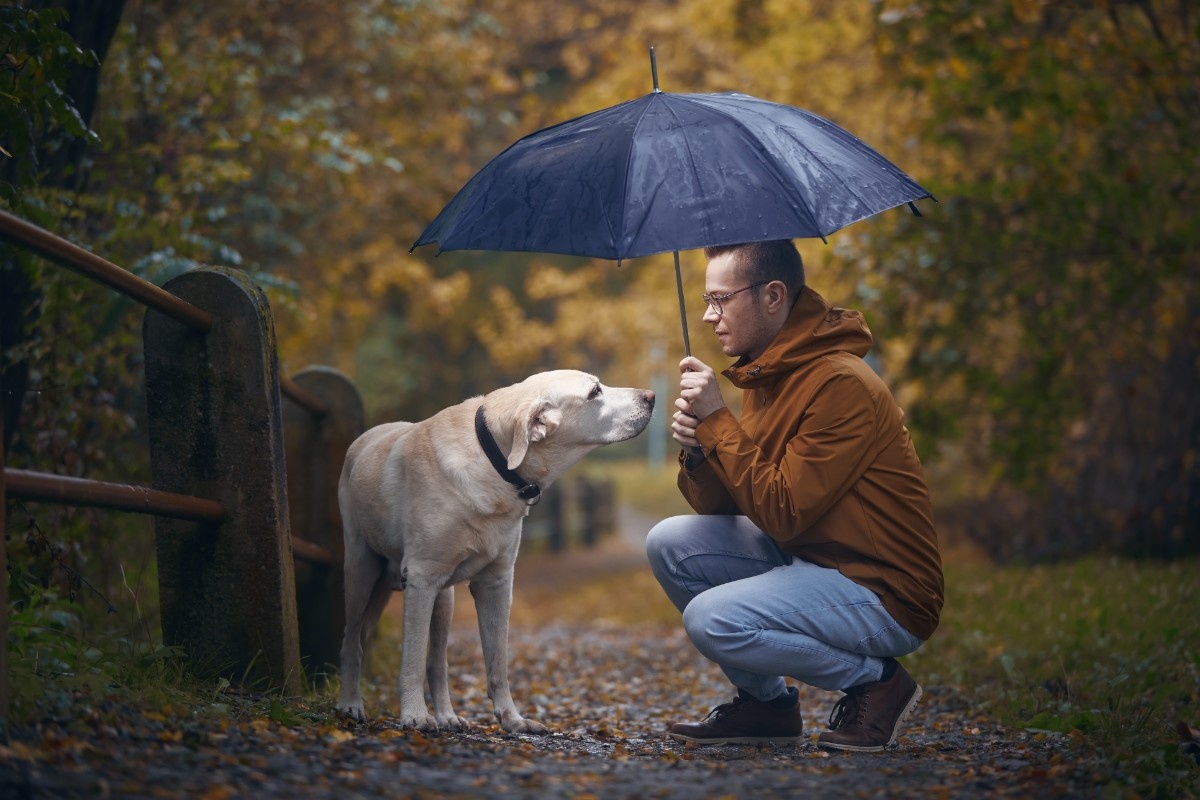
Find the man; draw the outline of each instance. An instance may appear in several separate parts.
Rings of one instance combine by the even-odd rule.
[[[785,676],[823,689],[844,691],[818,741],[823,747],[876,752],[894,742],[902,720],[921,697],[921,688],[895,659],[913,651],[936,629],[943,600],[943,576],[927,487],[901,412],[884,383],[863,360],[872,337],[860,313],[833,307],[805,285],[802,261],[793,243],[787,240],[706,249],[707,265],[704,321],[712,325],[726,355],[738,358],[723,374],[744,393],[740,421],[724,404],[714,371],[695,357],[684,358],[671,433],[681,446],[679,488],[698,515],[674,517],[659,523],[647,537],[648,555],[656,577],[681,613],[687,634],[700,652],[718,664],[738,690],[734,701],[718,706],[700,722],[673,724],[668,733],[677,740],[702,744],[792,741],[803,736],[797,689],[786,685]]]

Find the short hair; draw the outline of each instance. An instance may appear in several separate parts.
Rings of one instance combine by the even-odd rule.
[[[805,275],[802,259],[793,241],[789,239],[705,247],[703,253],[708,260],[727,253],[733,253],[733,264],[747,284],[777,280],[783,282],[787,288],[790,302],[794,304],[805,284]]]

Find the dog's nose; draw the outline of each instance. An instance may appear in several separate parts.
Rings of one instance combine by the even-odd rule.
[[[653,410],[655,403],[655,393],[651,390],[643,390],[643,399],[648,405]]]

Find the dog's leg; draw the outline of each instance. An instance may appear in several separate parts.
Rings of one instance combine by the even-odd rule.
[[[346,537],[345,563],[345,609],[346,625],[341,653],[340,676],[341,684],[336,709],[357,721],[363,721],[365,717],[359,686],[363,651],[370,631],[390,593],[384,573],[385,561],[352,535]],[[383,594],[383,603],[377,598]]]
[[[493,703],[494,712],[504,730],[513,733],[546,734],[549,730],[539,722],[523,718],[519,713],[511,697],[508,675],[508,630],[512,596],[512,562],[510,558],[506,566],[497,567],[499,562],[470,581],[470,589],[475,600],[480,635],[487,675],[488,693]]]
[[[434,715],[440,728],[451,730],[468,730],[469,723],[454,713],[448,683],[447,648],[454,607],[454,586],[449,586],[442,590],[435,601],[430,632],[426,677],[434,709]]]
[[[363,614],[361,629],[361,643],[365,654],[374,631],[389,601],[394,590],[385,571],[377,580],[366,609]]]
[[[427,576],[410,572],[404,594],[404,620],[402,662],[398,688],[401,702],[400,723],[402,727],[435,732],[438,728],[437,720],[429,713],[424,694],[426,664],[429,652],[429,633],[435,605],[443,588],[439,582]]]

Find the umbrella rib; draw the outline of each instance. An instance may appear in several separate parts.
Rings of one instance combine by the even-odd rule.
[[[877,208],[859,193],[853,185],[838,171],[830,168],[827,163],[796,135],[786,128],[779,126],[789,140],[809,154],[813,162],[820,164],[824,171],[845,188],[848,193],[868,209],[868,213],[855,219],[846,221],[838,227],[828,231],[821,231],[814,214],[814,226],[820,233],[822,239],[862,219],[903,204],[905,200],[884,208]],[[806,111],[805,113],[814,118],[815,124],[832,126],[835,130],[840,131],[850,138],[856,150],[864,157],[881,167],[891,166],[897,173],[901,172],[875,150],[867,146],[855,135],[820,116]],[[754,110],[747,111],[762,116],[761,112]],[[741,122],[735,118],[734,123],[741,126]]]
[[[680,134],[688,154],[688,165],[696,181],[698,187],[700,184],[700,176],[692,156],[693,150],[687,136],[685,127],[668,102],[663,107],[679,125]],[[675,99],[682,99],[682,95],[659,92],[652,95],[652,102],[661,98],[669,97]],[[637,231],[631,240],[636,240],[637,236],[649,221],[649,215],[643,215]],[[649,108],[649,102],[646,109],[639,118],[633,129],[635,134],[637,129]],[[657,194],[659,187],[655,187],[655,196]],[[632,158],[632,146],[629,153]],[[629,172],[627,164],[627,180]],[[629,196],[628,190],[624,195]],[[706,223],[705,228],[709,228]]]
[[[656,102],[668,93],[656,92],[647,96],[648,101],[641,110],[637,119],[632,126],[626,156],[625,172],[623,177],[624,185],[624,190],[621,194],[620,218],[618,224],[618,233],[624,233],[624,223],[629,198],[631,194],[628,184],[632,170],[634,147],[637,132],[645,117],[649,112],[652,103]],[[627,255],[628,250],[623,239],[613,235],[612,240],[618,243],[618,260],[623,260]],[[638,228],[639,234],[649,218],[644,214]],[[636,235],[629,237],[631,242],[636,240]],[[612,228],[610,223],[610,233]]]
[[[868,214],[855,220],[849,220],[839,227],[828,231],[822,231],[822,239],[838,230],[885,209],[874,209],[872,204],[868,202],[846,178],[837,171],[830,168],[822,158],[814,153],[811,148],[804,144],[790,131],[785,131],[788,138],[811,154],[814,161],[822,166],[826,172],[832,176],[847,192],[869,210]],[[862,150],[861,141],[847,132],[848,135],[852,136],[857,150]],[[866,156],[873,161],[875,160],[872,152],[866,152]],[[823,124],[823,118],[820,118]]]
[[[803,210],[811,220],[813,228],[823,240],[827,234],[820,230],[820,226],[815,213],[803,196],[796,188],[793,182],[787,179],[776,166],[775,159],[765,152],[760,153],[764,162],[770,165],[772,174],[786,195],[792,198],[793,205]],[[747,134],[748,139],[754,138],[749,129],[737,116],[723,109],[719,109],[719,113],[725,115],[732,124]],[[828,172],[831,172],[824,161],[817,157],[811,148],[789,133],[789,138],[798,145]],[[690,102],[713,111],[711,106],[687,98]],[[754,113],[759,116],[764,116],[760,112],[749,109],[738,109],[744,113]]]
[[[667,109],[675,121],[680,124],[680,133],[688,153],[688,164],[698,186],[700,183],[700,174],[696,167],[695,160],[693,156],[693,149],[686,132],[686,127],[682,124],[674,110],[668,105]]]

